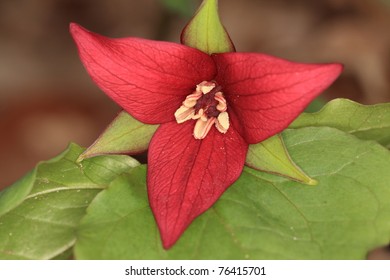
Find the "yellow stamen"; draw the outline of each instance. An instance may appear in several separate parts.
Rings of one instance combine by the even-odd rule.
[[[218,130],[218,131],[225,134],[229,128],[230,126],[228,113],[227,112],[223,112],[218,115],[215,125]]]
[[[177,123],[182,123],[193,118],[195,110],[192,108],[187,108],[186,106],[182,106],[177,110],[176,111],[174,115],[176,119]]]
[[[197,139],[204,139],[210,130],[213,124],[215,123],[216,119],[217,118],[210,118],[206,121],[204,121],[201,119],[197,120],[196,124],[195,125],[193,134],[196,140]]]

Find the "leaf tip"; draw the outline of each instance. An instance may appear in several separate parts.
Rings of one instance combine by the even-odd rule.
[[[76,160],[76,164],[80,164],[81,162],[89,157],[86,153],[88,150],[85,151],[81,154],[79,156]]]
[[[310,178],[308,178],[308,180],[304,182],[306,184],[312,186],[317,186],[319,182],[317,180]]]

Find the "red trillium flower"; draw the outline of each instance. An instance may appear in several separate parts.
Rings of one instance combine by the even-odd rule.
[[[149,145],[147,182],[149,201],[160,231],[164,248],[170,248],[195,218],[212,206],[227,188],[238,179],[244,166],[248,145],[260,142],[282,131],[296,118],[313,99],[336,79],[342,70],[342,66],[338,64],[303,64],[295,63],[263,54],[234,52],[209,55],[191,47],[175,43],[154,41],[137,38],[112,39],[90,32],[75,24],[71,24],[71,32],[77,44],[82,62],[96,84],[109,96],[133,117],[146,124],[160,124]]]

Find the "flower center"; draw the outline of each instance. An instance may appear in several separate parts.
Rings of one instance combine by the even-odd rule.
[[[212,126],[214,124],[218,131],[222,133],[226,133],[229,127],[229,117],[227,111],[227,104],[222,92],[221,91],[222,88],[215,82],[204,81],[197,85],[194,92],[186,97],[181,106],[175,113],[176,120],[179,124],[192,119],[197,121],[195,125],[193,134],[196,139],[203,139],[206,137]]]

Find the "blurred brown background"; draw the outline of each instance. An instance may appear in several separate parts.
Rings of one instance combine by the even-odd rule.
[[[33,167],[38,161],[48,159],[61,152],[71,140],[83,146],[89,146],[120,109],[90,81],[79,60],[76,49],[68,32],[69,22],[76,22],[95,32],[114,37],[136,36],[151,39],[178,41],[181,30],[201,1],[194,0],[5,0],[0,1],[0,189],[12,183]],[[338,97],[346,97],[366,104],[390,102],[390,0],[220,0],[220,11],[222,19],[234,42],[238,51],[249,51],[262,52],[301,62],[341,62],[346,66],[342,77],[323,95],[326,100]]]

